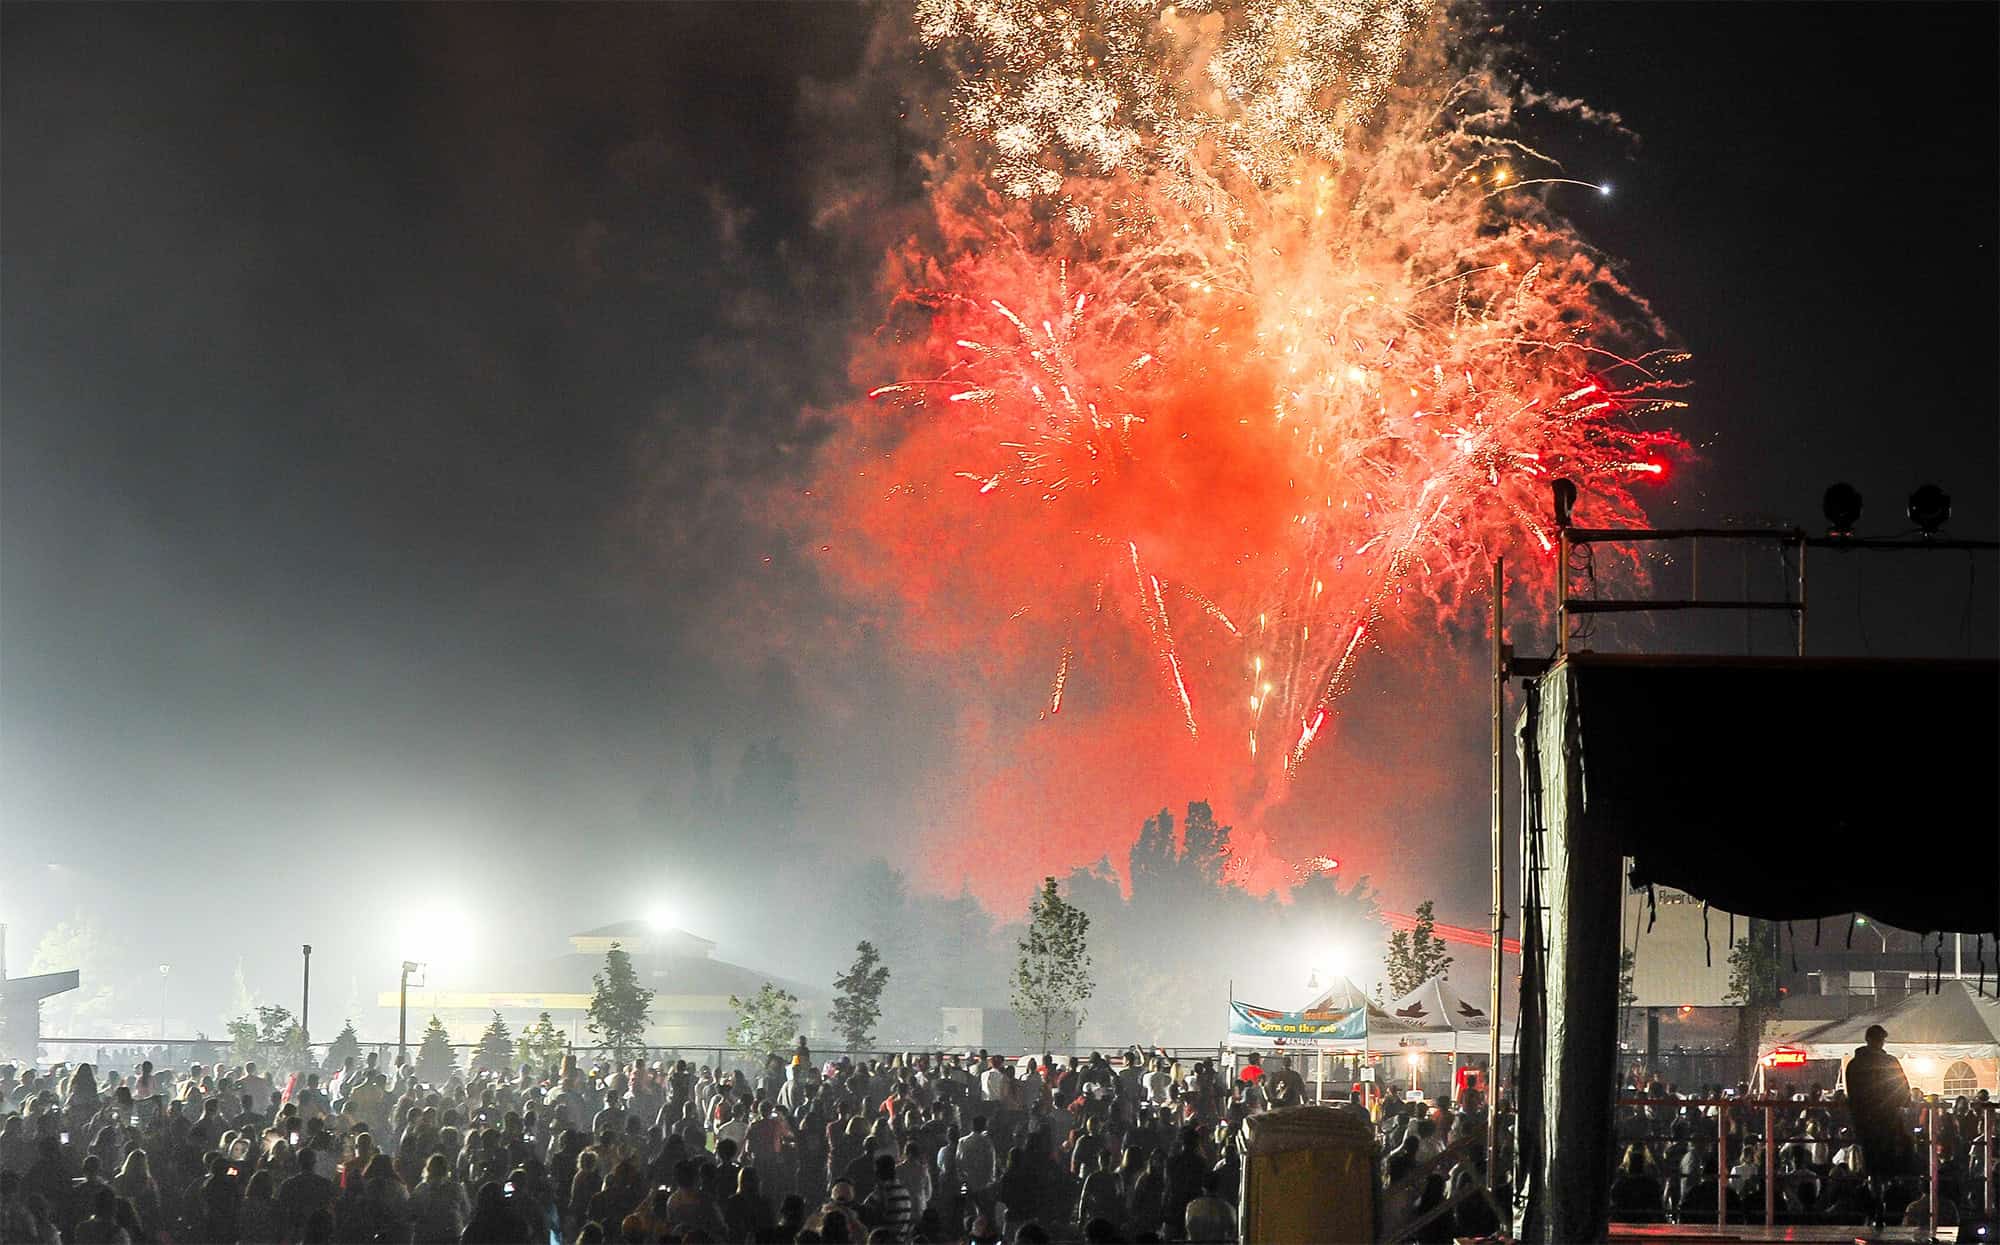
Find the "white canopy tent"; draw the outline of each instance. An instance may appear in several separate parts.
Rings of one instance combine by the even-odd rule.
[[[1764,1041],[1759,1056],[1770,1056],[1778,1047],[1803,1051],[1808,1060],[1843,1060],[1842,1079],[1846,1062],[1864,1042],[1868,1027],[1879,1024],[1888,1032],[1883,1049],[1901,1061],[1912,1084],[1933,1093],[1968,1093],[1977,1088],[2000,1089],[2000,999],[1990,987],[1981,993],[1971,981],[1946,979],[1935,993],[1911,993],[1897,1002],[1812,1026],[1785,1039]]]
[[[1379,1006],[1369,1002],[1365,992],[1348,978],[1338,977],[1288,1016],[1295,1018],[1324,1018],[1365,1008],[1364,1027],[1360,1035],[1339,1037],[1323,1034],[1281,1036],[1232,1031],[1226,1039],[1229,1050],[1245,1054],[1292,1056],[1311,1060],[1306,1067],[1312,1080],[1314,1099],[1324,1101],[1328,1058],[1364,1061],[1369,1051],[1367,1032],[1379,1023],[1395,1024]]]
[[[1387,1014],[1382,1024],[1370,1023],[1369,1050],[1379,1053],[1413,1049],[1429,1049],[1471,1054],[1490,1053],[1491,1020],[1483,1008],[1473,1005],[1455,992],[1443,976],[1434,977],[1379,1010]],[[1512,1027],[1503,1024],[1501,1033],[1504,1050],[1511,1044]]]
[[[1228,1048],[1235,1050],[1266,1052],[1318,1052],[1360,1055],[1367,1050],[1366,1037],[1338,1037],[1317,1035],[1280,1037],[1232,1032],[1227,1039]],[[1379,1006],[1370,1003],[1365,993],[1349,979],[1340,977],[1298,1007],[1295,1014],[1309,1016],[1346,1012],[1361,1008],[1367,1009],[1367,1020],[1371,1025],[1382,1012]]]

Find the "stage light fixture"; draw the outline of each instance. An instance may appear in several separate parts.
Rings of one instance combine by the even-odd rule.
[[[1852,536],[1863,508],[1863,498],[1858,490],[1846,482],[1838,482],[1825,489],[1822,500],[1822,512],[1828,523],[1830,535],[1842,537]]]
[[[1914,491],[1909,497],[1907,513],[1911,521],[1917,524],[1925,536],[1935,536],[1950,519],[1952,511],[1950,494],[1935,484],[1926,483]]]

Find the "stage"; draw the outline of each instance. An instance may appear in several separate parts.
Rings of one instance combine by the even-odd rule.
[[[1788,1226],[1732,1225],[1727,1228],[1688,1224],[1614,1224],[1610,1225],[1609,1239],[1613,1241],[1643,1242],[1647,1245],[1667,1245],[1684,1242],[1717,1245],[1738,1242],[1754,1245],[1770,1242],[1809,1242],[1829,1245],[1833,1243],[1910,1242],[1926,1239],[1917,1228],[1893,1226],[1877,1230],[1851,1225],[1792,1225]],[[1945,1227],[1934,1239],[1954,1243],[1958,1238],[1957,1227]]]

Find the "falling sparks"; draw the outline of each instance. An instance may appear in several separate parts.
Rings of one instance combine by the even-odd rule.
[[[962,70],[950,102],[952,172],[935,174],[930,251],[891,261],[929,329],[900,340],[893,375],[871,390],[863,422],[898,416],[884,466],[899,480],[965,480],[957,490],[894,490],[861,525],[909,541],[925,561],[888,573],[914,594],[955,573],[971,596],[1005,587],[1063,636],[1043,716],[1059,713],[1074,662],[1097,643],[1077,629],[1098,613],[1116,614],[1152,659],[1168,710],[1192,739],[1207,716],[1239,719],[1215,735],[1258,756],[1261,732],[1297,733],[1277,763],[1290,771],[1307,756],[1386,618],[1448,617],[1478,591],[1495,555],[1513,556],[1526,592],[1545,600],[1553,574],[1542,516],[1552,476],[1576,478],[1597,524],[1643,519],[1633,482],[1662,480],[1683,444],[1659,420],[1674,407],[1673,355],[1647,305],[1558,213],[1564,195],[1610,188],[1573,177],[1508,131],[1514,88],[1451,17],[1425,0],[1273,0],[1255,5],[1138,0],[920,0],[914,21],[922,47]],[[1168,598],[1195,602],[1176,635]],[[1129,599],[1104,596],[1108,578],[1133,586]]]

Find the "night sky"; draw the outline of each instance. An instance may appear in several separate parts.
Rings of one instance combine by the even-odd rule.
[[[865,633],[827,657],[792,640],[839,630],[838,605],[766,520],[770,498],[806,477],[824,408],[853,394],[845,345],[871,316],[871,252],[829,186],[907,167],[881,84],[860,84],[872,14],[846,5],[540,7],[7,5],[0,15],[0,833],[12,972],[48,923],[82,910],[216,997],[185,1012],[210,1027],[236,954],[282,992],[298,941],[315,941],[334,994],[393,973],[395,911],[440,892],[550,954],[561,934],[635,914],[663,889],[689,925],[749,962],[801,973],[819,959],[786,943],[755,887],[762,842],[682,867],[660,861],[698,740],[727,760],[767,737],[796,753],[816,835],[915,869],[928,847],[907,831],[940,723],[951,716]],[[1815,525],[1821,488],[1847,478],[1867,496],[1864,533],[1901,533],[1903,495],[1934,479],[1955,496],[1954,534],[1992,538],[2000,524],[2000,421],[1996,421],[1996,70],[2000,9],[1990,5],[1628,5],[1498,10],[1535,83],[1617,113],[1640,140],[1544,116],[1534,136],[1614,194],[1574,212],[1695,355],[1685,433],[1701,452],[1663,491],[1662,522],[1764,517]],[[1995,655],[1997,567],[1944,554],[1928,561],[1814,564],[1816,651]],[[1381,880],[1396,905],[1436,893],[1446,919],[1482,924],[1483,845]],[[1471,750],[1453,802],[1481,820],[1484,764]]]

